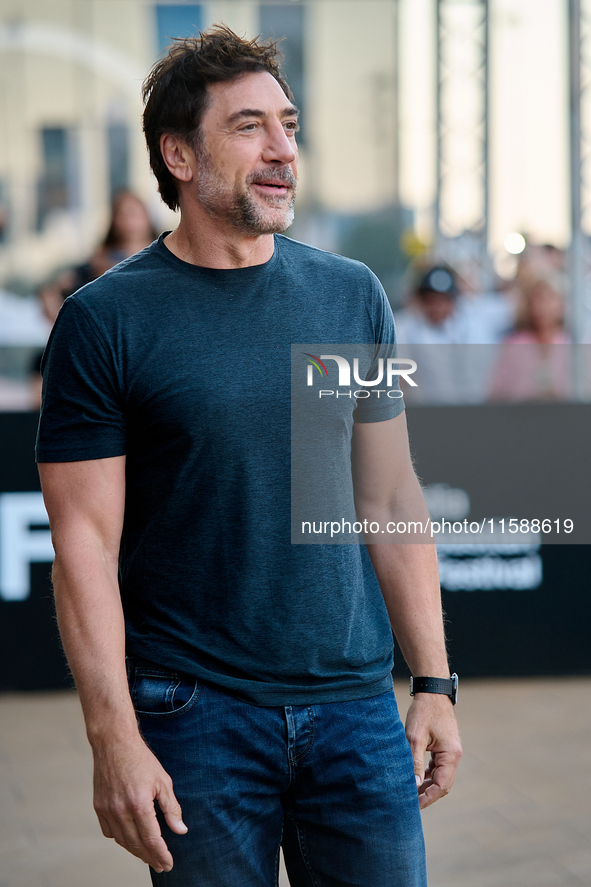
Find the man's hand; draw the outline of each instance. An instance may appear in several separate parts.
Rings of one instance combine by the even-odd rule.
[[[455,715],[450,698],[437,694],[417,693],[414,697],[406,717],[406,733],[412,753],[421,809],[426,808],[450,791],[462,753],[462,749]],[[431,756],[429,764],[425,772],[425,752],[430,752]]]
[[[173,792],[172,780],[139,736],[132,741],[114,740],[107,746],[94,747],[94,806],[104,835],[115,840],[121,846],[153,867],[157,872],[170,871],[173,865],[173,859],[164,839],[156,815],[154,801],[157,800],[171,830],[179,834],[185,834],[187,829],[182,820],[181,808]]]

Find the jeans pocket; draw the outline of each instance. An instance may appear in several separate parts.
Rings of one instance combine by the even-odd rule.
[[[151,717],[175,717],[183,714],[191,709],[195,703],[199,692],[200,686],[197,678],[187,675],[156,668],[135,667],[131,670],[130,679],[130,694],[135,711],[140,715]]]

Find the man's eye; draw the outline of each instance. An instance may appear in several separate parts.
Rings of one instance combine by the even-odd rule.
[[[249,123],[244,125],[241,129],[243,131],[253,131],[257,128],[258,124],[255,122],[251,123]]]
[[[287,122],[285,125],[286,129],[292,133],[296,133],[300,130],[300,126],[299,125],[296,121],[290,121],[292,122]]]

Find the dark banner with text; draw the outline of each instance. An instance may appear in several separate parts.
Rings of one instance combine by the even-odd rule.
[[[427,504],[432,521],[449,522],[451,537],[438,550],[452,669],[467,676],[591,673],[591,650],[586,627],[591,623],[591,596],[587,593],[591,573],[591,546],[586,544],[559,544],[576,536],[576,522],[591,501],[587,448],[591,432],[591,407],[577,404],[412,407],[406,411],[416,471],[425,487]],[[50,577],[52,555],[51,539],[33,457],[37,417],[31,413],[0,414],[0,690],[46,689],[72,686],[59,641],[52,600]],[[471,525],[494,518],[502,529],[484,542],[465,541]],[[399,655],[396,671],[404,673],[404,663]],[[567,540],[568,521],[575,521]]]

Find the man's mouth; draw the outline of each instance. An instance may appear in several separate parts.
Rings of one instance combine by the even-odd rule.
[[[278,173],[277,172],[265,175],[255,174],[251,180],[251,184],[255,185],[260,191],[269,195],[282,196],[295,189],[296,181],[290,170],[284,172]]]
[[[291,187],[286,183],[282,181],[265,180],[263,181],[258,181],[253,183],[258,187],[270,192],[271,193],[283,194]]]

